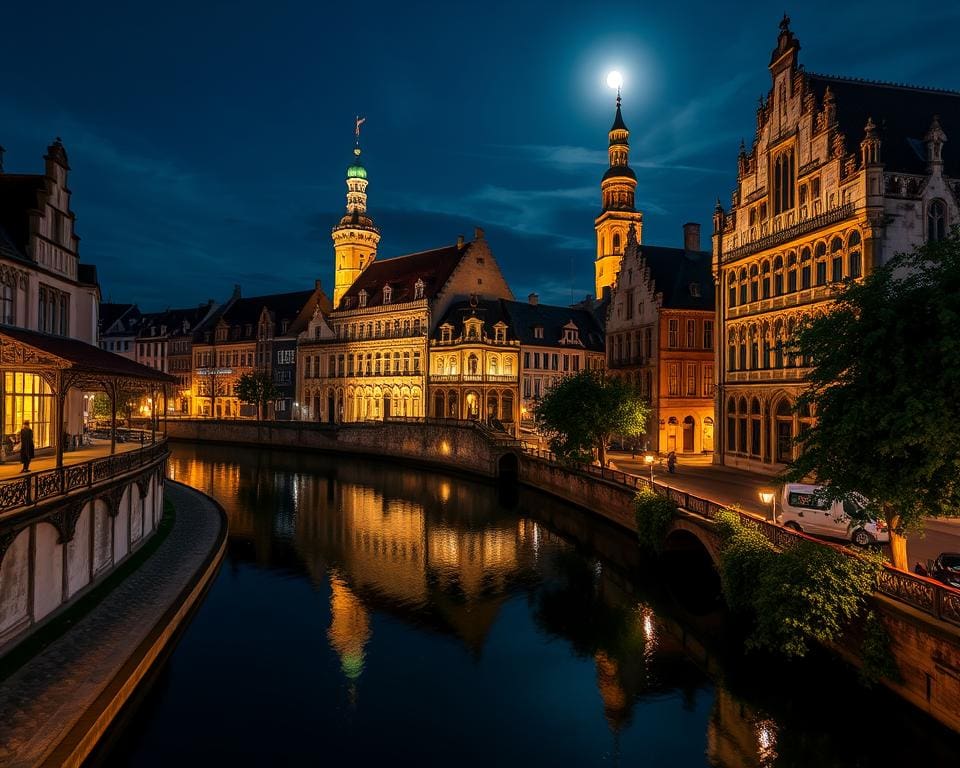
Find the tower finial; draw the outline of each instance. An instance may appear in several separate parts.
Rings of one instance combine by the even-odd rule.
[[[360,128],[362,124],[366,121],[366,118],[358,115],[355,118],[355,148],[354,153],[359,156],[360,152],[360,147],[359,143],[360,135]]]

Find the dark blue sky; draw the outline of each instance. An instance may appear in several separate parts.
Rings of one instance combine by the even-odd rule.
[[[756,99],[769,88],[768,63],[782,9],[763,4],[693,3],[322,3],[168,2],[135,9],[136,3],[19,3],[3,8],[0,56],[0,138],[9,172],[39,172],[46,143],[60,134],[69,153],[82,259],[98,264],[104,298],[158,309],[228,296],[235,282],[249,295],[310,287],[316,277],[333,286],[330,228],[342,213],[354,114],[367,115],[363,138],[372,215],[382,231],[381,258],[445,244],[482,226],[518,297],[536,289],[544,300],[567,303],[593,290],[593,229],[614,95],[603,83],[611,67],[625,73],[624,102],[648,243],[679,245],[683,221],[701,221],[706,245],[714,200],[730,201],[739,140],[754,135]],[[806,2],[787,8],[802,46],[801,60],[810,71],[960,89],[956,43],[960,6],[950,4]]]

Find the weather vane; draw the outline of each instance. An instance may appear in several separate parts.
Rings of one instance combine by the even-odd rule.
[[[357,142],[359,144],[360,130],[360,126],[365,122],[366,118],[364,117],[356,116],[355,121],[355,134]]]

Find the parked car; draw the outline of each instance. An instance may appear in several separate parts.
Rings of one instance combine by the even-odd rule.
[[[928,576],[947,585],[960,589],[960,553],[952,552],[946,552],[939,555],[935,560],[929,561],[926,569],[927,573],[923,574]]]
[[[785,527],[813,535],[844,539],[860,546],[889,541],[889,534],[883,521],[861,523],[851,520],[857,509],[863,507],[863,500],[852,497],[841,501],[830,501],[822,497],[820,486],[801,484],[785,484],[782,493],[782,523]]]

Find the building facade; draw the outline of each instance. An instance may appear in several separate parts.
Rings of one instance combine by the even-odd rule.
[[[736,186],[729,211],[718,202],[714,217],[713,261],[720,340],[716,354],[718,434],[715,458],[720,463],[768,473],[778,473],[794,456],[796,436],[816,418],[814,413],[793,409],[808,374],[808,362],[791,355],[787,343],[796,327],[807,318],[828,309],[836,290],[850,280],[858,280],[899,251],[909,250],[925,241],[945,237],[949,227],[960,219],[960,153],[945,153],[946,131],[960,128],[960,93],[810,74],[798,64],[799,43],[785,16],[770,61],[771,89],[756,111],[756,134],[749,151],[741,145]]]
[[[69,169],[66,151],[58,137],[46,150],[43,174],[15,174],[4,171],[3,151],[0,147],[0,324],[97,345],[98,337],[100,292],[95,267],[79,262],[79,238],[75,230],[76,217],[71,208],[71,194],[67,185]],[[82,391],[73,389],[66,394],[63,423],[59,430],[54,427],[54,394],[47,379],[26,365],[22,369],[14,365],[5,369],[0,379],[3,439],[1,450],[6,451],[25,420],[31,421],[37,450],[55,446],[60,435],[65,436],[67,444],[75,443],[82,433],[85,416]]]
[[[131,360],[136,360],[136,339],[139,333],[142,317],[139,309],[136,304],[103,302],[99,304],[98,342],[100,348]]]
[[[651,413],[643,448],[660,452],[697,453],[714,451],[715,423],[713,400],[715,329],[713,286],[710,268],[711,254],[700,250],[699,224],[685,224],[683,248],[639,245],[631,232],[614,288],[607,319],[606,354],[609,374],[632,382],[651,405]]]

